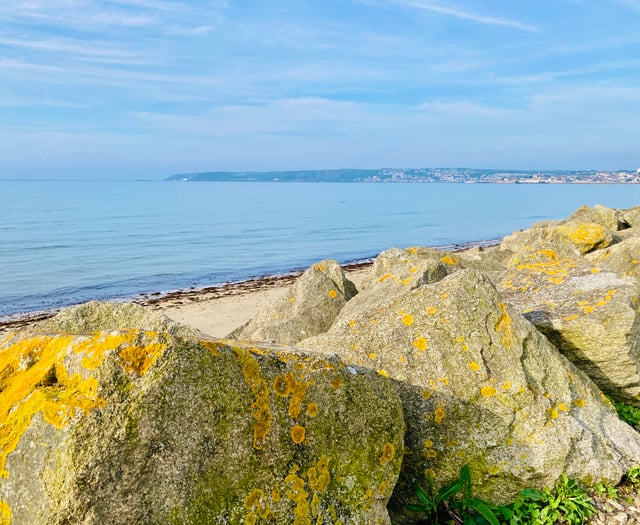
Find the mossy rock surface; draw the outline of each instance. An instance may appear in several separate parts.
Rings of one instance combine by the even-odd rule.
[[[323,260],[313,265],[296,280],[285,297],[261,311],[244,325],[230,333],[228,337],[241,340],[265,341],[286,344],[294,344],[304,338],[324,332],[328,329],[346,302],[357,293],[355,285],[347,279],[338,262],[334,260]]]
[[[391,382],[372,371],[347,366],[336,357],[285,347],[177,337],[166,332],[127,330],[94,331],[86,325],[87,333],[11,333],[0,341],[0,483],[0,515],[15,525],[63,524],[214,524],[389,524],[386,505],[396,483],[402,459],[404,422],[401,403]]]
[[[394,379],[403,402],[408,429],[406,439],[407,450],[400,480],[393,497],[394,523],[412,523],[416,516],[405,516],[403,509],[413,496],[415,481],[425,486],[427,473],[434,474],[437,487],[457,478],[461,465],[469,465],[477,494],[493,502],[509,502],[521,488],[549,486],[564,472],[587,483],[602,481],[616,483],[628,467],[640,461],[640,437],[631,427],[620,421],[611,405],[588,377],[570,363],[532,325],[505,302],[487,277],[468,268],[457,272],[439,282],[408,291],[404,295],[388,297],[382,287],[376,305],[371,300],[361,311],[347,305],[328,333],[302,341],[299,345],[320,350],[331,349],[347,362],[371,368]]]

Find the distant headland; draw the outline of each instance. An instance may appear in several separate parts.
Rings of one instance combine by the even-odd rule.
[[[224,182],[335,182],[394,183],[508,183],[531,184],[564,184],[571,183],[588,184],[631,184],[640,183],[640,170],[591,171],[550,170],[543,171],[531,170],[502,170],[459,168],[416,168],[408,169],[382,168],[380,169],[347,169],[279,171],[255,172],[251,171],[235,172],[217,171],[175,174],[165,180],[172,181],[201,182],[205,181]]]

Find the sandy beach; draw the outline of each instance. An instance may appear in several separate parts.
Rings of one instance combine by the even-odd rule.
[[[256,313],[285,295],[297,276],[285,276],[276,278],[256,280],[247,286],[246,282],[236,286],[228,285],[228,290],[222,291],[197,293],[192,295],[165,299],[148,305],[161,311],[170,318],[176,321],[196,328],[213,337],[222,338],[252,318]],[[353,268],[346,268],[346,276],[359,288],[362,282],[369,276],[370,264]]]

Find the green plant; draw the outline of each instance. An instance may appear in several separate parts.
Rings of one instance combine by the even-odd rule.
[[[558,523],[564,523],[574,525],[583,524],[589,517],[595,513],[596,509],[586,491],[573,480],[569,480],[564,472],[561,477],[555,484],[553,489],[546,488],[542,490],[532,489],[523,489],[512,505],[513,514],[510,519],[510,525],[552,525]]]
[[[626,475],[627,480],[634,486],[637,487],[640,483],[640,466],[636,466],[629,469]]]
[[[607,397],[611,402],[614,406],[619,417],[621,419],[627,423],[632,426],[636,426],[640,424],[640,409],[620,401],[617,401],[608,396]]]
[[[423,513],[430,523],[437,525],[441,523],[449,523],[469,525],[500,525],[511,518],[512,510],[508,507],[493,505],[477,497],[472,497],[472,483],[469,469],[466,465],[461,468],[459,478],[453,481],[435,493],[434,486],[434,481],[431,476],[427,477],[427,489],[423,488],[420,484],[416,484],[415,491],[420,504],[409,504],[407,508],[412,511]]]
[[[610,499],[618,499],[618,491],[616,488],[601,482],[596,485],[593,488],[594,493],[600,496],[606,497]]]

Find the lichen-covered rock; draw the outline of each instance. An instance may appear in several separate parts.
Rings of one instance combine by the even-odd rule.
[[[640,227],[640,206],[636,206],[622,211],[622,218],[624,222],[630,227]]]
[[[119,303],[93,301],[63,309],[54,317],[32,324],[30,331],[82,333],[110,330],[137,330],[163,332],[182,337],[204,337],[203,333],[193,328],[176,322],[159,312],[143,306],[132,303]]]
[[[335,357],[281,347],[253,347],[231,342],[176,338],[168,333],[132,330],[96,332],[86,333],[13,333],[0,340],[0,520],[13,525],[66,524],[258,524],[390,524],[386,505],[397,479],[403,452],[403,421],[401,404],[391,382],[370,371],[347,366]]]
[[[412,247],[407,249],[391,248],[380,253],[375,259],[371,269],[371,276],[369,282],[365,283],[364,288],[388,281],[406,289],[412,289],[433,282],[439,281],[447,275],[447,268],[441,260],[442,254],[433,248]]]
[[[605,249],[596,251],[585,256],[585,260],[595,267],[608,269],[614,272],[621,277],[631,276],[640,279],[640,235],[633,229],[629,229],[625,232],[633,233],[625,239]]]
[[[377,305],[359,311],[347,306],[327,333],[299,342],[301,346],[317,349],[330,349],[350,363],[369,367],[395,380],[405,409],[407,451],[399,483],[393,497],[394,523],[411,523],[415,517],[403,517],[404,504],[412,497],[415,481],[426,484],[425,475],[432,472],[439,486],[456,478],[462,465],[469,465],[477,494],[492,501],[507,502],[523,487],[551,485],[562,472],[588,483],[601,481],[616,483],[628,467],[640,461],[640,436],[630,427],[619,420],[614,410],[595,385],[556,350],[528,321],[507,305],[488,279],[473,269],[459,271],[438,282],[389,298],[380,293]]]
[[[304,338],[324,332],[328,329],[345,303],[357,293],[355,285],[346,278],[340,265],[335,260],[323,260],[313,265],[297,279],[286,296],[260,312],[248,322],[230,333],[228,337],[242,340],[271,341],[283,344],[294,344]]]
[[[506,302],[521,312],[568,358],[588,375],[603,391],[617,400],[640,406],[640,318],[638,314],[638,296],[640,292],[640,284],[636,279],[622,278],[600,266],[587,265],[581,260],[576,261],[551,259],[549,268],[553,268],[553,276],[549,277],[539,270],[545,267],[540,263],[533,274],[529,274],[530,268],[508,274],[500,287]]]

